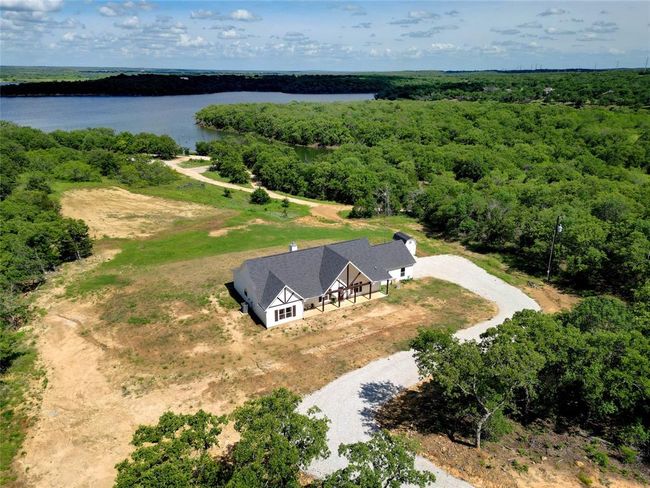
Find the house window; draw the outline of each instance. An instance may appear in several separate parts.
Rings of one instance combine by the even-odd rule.
[[[281,309],[276,309],[275,312],[275,321],[283,320],[289,318],[295,317],[296,315],[296,305],[289,307]]]
[[[406,273],[406,269],[404,266],[402,269],[401,267],[400,273],[400,277],[405,277]]]
[[[363,283],[356,283],[354,284],[353,285],[353,292],[358,293],[362,293]]]

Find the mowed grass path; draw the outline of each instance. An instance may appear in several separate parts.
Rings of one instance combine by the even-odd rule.
[[[204,230],[181,231],[146,240],[125,242],[120,253],[112,260],[104,264],[104,269],[112,269],[124,266],[149,266],[222,254],[288,245],[292,241],[302,242],[332,239],[333,240],[344,240],[367,237],[373,241],[390,240],[393,233],[388,229],[354,228],[350,226],[334,227],[310,227],[289,223],[284,225],[270,224],[254,224],[242,229],[233,229],[224,236],[212,237]]]

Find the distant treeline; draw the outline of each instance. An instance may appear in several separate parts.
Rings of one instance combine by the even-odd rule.
[[[130,76],[121,74],[116,76],[93,80],[79,81],[26,83],[2,87],[1,95],[6,96],[88,95],[141,96],[184,95],[237,91],[277,92],[327,94],[332,93],[374,93],[384,89],[385,77],[375,76],[341,75],[239,75],[232,74],[216,75],[183,76],[148,74]]]
[[[440,72],[379,73],[337,75],[331,74],[239,74],[193,75],[150,74],[128,75],[122,74],[95,80],[38,82],[4,86],[0,92],[2,96],[100,95],[115,96],[149,96],[203,94],[231,91],[245,91],[323,94],[340,93],[375,93],[378,99],[401,99],[430,100],[451,99],[476,101],[483,100],[524,103],[538,101],[584,105],[615,105],[635,107],[650,107],[650,79],[644,70],[610,70],[612,71],[502,72],[446,73]]]

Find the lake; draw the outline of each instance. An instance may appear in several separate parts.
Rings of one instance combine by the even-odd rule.
[[[290,94],[275,92],[226,92],[217,94],[144,97],[71,96],[67,97],[0,97],[0,119],[7,120],[46,131],[82,129],[92,127],[108,127],[117,131],[144,132],[170,135],[179,145],[193,149],[197,141],[220,138],[221,134],[217,131],[200,128],[195,124],[194,115],[199,109],[211,104],[227,104],[260,102],[285,103],[296,101],[330,102],[341,101],[369,100],[374,98],[374,94]]]

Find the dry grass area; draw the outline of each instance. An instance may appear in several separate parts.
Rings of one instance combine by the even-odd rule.
[[[609,452],[610,465],[606,468],[601,468],[589,458],[586,449],[590,441],[587,435],[579,430],[555,431],[550,424],[540,422],[527,427],[514,423],[512,431],[497,442],[484,442],[481,452],[472,447],[472,439],[457,437],[453,442],[444,430],[445,425],[436,425],[435,412],[437,407],[425,385],[419,386],[401,393],[383,407],[378,416],[382,425],[390,430],[404,434],[415,440],[420,447],[420,453],[438,466],[455,476],[469,482],[478,488],[582,488],[589,486],[596,488],[640,488],[648,485],[641,480],[650,478],[648,468],[640,464],[630,465],[623,464],[617,457],[618,452]],[[607,451],[607,446],[599,443],[599,450]]]
[[[521,289],[537,302],[545,313],[554,313],[569,310],[575,306],[580,300],[578,296],[563,292],[551,285],[545,284],[539,286],[525,286]]]
[[[139,269],[128,269],[128,279],[119,279],[98,291],[71,298],[65,294],[65,285],[75,281],[103,259],[110,259],[116,250],[100,248],[90,262],[70,263],[42,291],[41,305],[48,311],[35,326],[40,356],[48,378],[37,423],[30,429],[21,454],[16,461],[20,486],[111,487],[116,463],[128,455],[130,439],[137,425],[154,422],[167,409],[187,413],[201,408],[224,414],[247,398],[284,385],[302,394],[317,389],[345,372],[404,347],[420,325],[459,327],[491,316],[494,306],[454,285],[437,281],[413,282],[391,291],[392,296],[267,330],[237,310],[237,302],[230,291],[231,270],[247,258],[271,252],[266,250],[209,257]]]
[[[91,235],[94,239],[106,237],[115,238],[140,238],[149,236],[171,225],[177,220],[201,217],[214,217],[221,216],[224,212],[208,206],[153,197],[130,192],[117,187],[110,188],[78,189],[65,192],[61,198],[62,212],[63,216],[84,220],[89,227]]]

